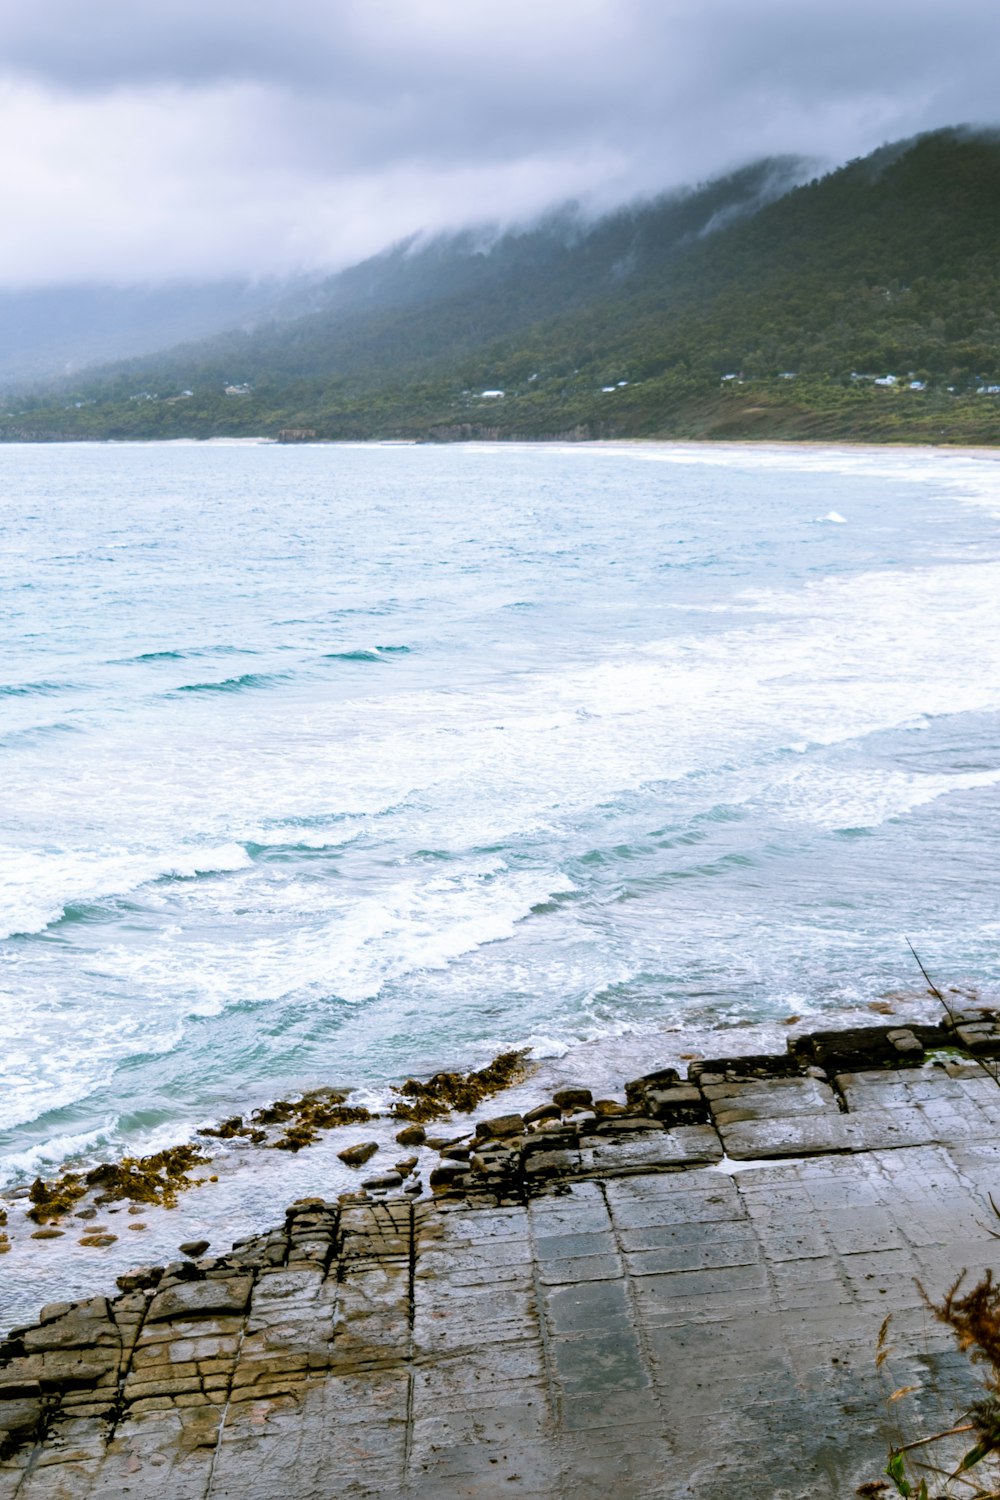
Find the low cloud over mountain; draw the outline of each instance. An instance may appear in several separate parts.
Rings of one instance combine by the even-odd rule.
[[[959,120],[987,122],[993,117],[1000,13],[991,0],[972,0],[956,10],[922,0],[804,4],[792,0],[505,0],[503,6],[432,0],[212,0],[141,8],[116,0],[81,7],[73,0],[2,0],[0,15],[0,124],[6,144],[0,167],[6,227],[0,252],[0,286],[35,286],[81,280],[131,282],[282,274],[345,265],[416,229],[437,230],[484,218],[514,221],[572,197],[599,209],[778,152],[839,161],[919,130]]]

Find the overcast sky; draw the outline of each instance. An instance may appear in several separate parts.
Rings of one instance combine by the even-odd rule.
[[[528,216],[555,202],[581,197],[599,207],[698,180],[769,153],[795,153],[839,163],[887,141],[947,123],[996,121],[1000,4],[991,0],[718,0],[87,0],[0,0],[0,286],[270,274],[345,265],[414,230]]]

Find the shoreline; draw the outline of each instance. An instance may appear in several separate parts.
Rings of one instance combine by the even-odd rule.
[[[886,1418],[873,1358],[879,1324],[888,1310],[896,1316],[890,1386],[922,1391],[896,1418],[929,1435],[969,1404],[973,1370],[948,1358],[949,1342],[908,1283],[914,1271],[939,1295],[962,1261],[980,1269],[996,1252],[987,1205],[1000,1121],[1000,1011],[977,1006],[930,1025],[917,1020],[799,1035],[784,1052],[709,1058],[627,1079],[622,1098],[596,1099],[589,1087],[562,1088],[546,1103],[535,1079],[521,1085],[535,1106],[465,1123],[462,1142],[441,1143],[429,1200],[417,1200],[383,1171],[349,1192],[296,1199],[278,1223],[207,1257],[205,1244],[185,1245],[182,1259],[120,1275],[118,1295],[54,1301],[0,1345],[0,1500],[42,1500],[55,1480],[63,1500],[83,1500],[155,1482],[157,1495],[327,1500],[331,1488],[367,1500],[380,1496],[512,1495],[578,1497],[585,1482],[643,1498],[787,1493],[839,1499],[879,1473],[899,1426]],[[729,1441],[734,1412],[746,1430],[741,1444]]]
[[[561,448],[571,451],[632,451],[648,448],[670,448],[744,452],[767,450],[812,452],[830,450],[876,455],[911,452],[921,454],[931,452],[949,456],[1000,458],[1000,432],[994,445],[907,440],[878,442],[872,440],[783,438],[770,436],[734,438],[676,437],[569,438],[564,434],[551,437],[474,438],[436,439],[419,438],[311,439],[286,444],[269,435],[153,438],[7,438],[0,436],[0,447],[58,448],[70,446],[97,447],[270,447],[286,449],[345,448],[478,448],[483,449],[540,448]]]
[[[214,1246],[264,1229],[273,1216],[274,1204],[286,1194],[305,1197],[353,1190],[360,1174],[339,1160],[339,1151],[359,1141],[377,1141],[380,1150],[371,1165],[417,1155],[416,1171],[427,1193],[429,1174],[437,1162],[433,1148],[399,1148],[394,1136],[404,1122],[389,1114],[394,1092],[388,1083],[383,1090],[337,1089],[373,1112],[369,1122],[324,1128],[313,1142],[292,1153],[238,1137],[222,1139],[199,1135],[197,1128],[171,1136],[171,1144],[198,1145],[210,1159],[190,1169],[196,1185],[179,1193],[174,1206],[143,1202],[134,1214],[124,1199],[94,1214],[95,1187],[55,1223],[60,1235],[41,1240],[31,1238],[42,1226],[28,1218],[30,1173],[0,1191],[0,1210],[7,1214],[8,1250],[0,1256],[0,1331],[48,1301],[98,1294],[109,1279],[131,1269],[137,1258],[174,1258],[179,1244],[206,1239]],[[593,1039],[554,1055],[528,1056],[523,1078],[495,1092],[471,1112],[444,1116],[426,1130],[432,1139],[456,1133],[493,1113],[530,1110],[540,1094],[576,1087],[622,1097],[626,1080],[643,1072],[652,1054],[659,1068],[673,1067],[681,1076],[702,1058],[778,1053],[816,1030],[848,1031],[860,1026],[889,1025],[902,1014],[921,1024],[933,1024],[940,1018],[941,1006],[925,993],[916,991],[885,1001],[829,1013],[810,1013],[790,1024],[779,1022],[696,1028],[679,1026]],[[101,1155],[66,1159],[39,1174],[50,1182],[68,1169],[82,1173],[110,1159]],[[79,1245],[79,1237],[89,1238],[96,1228],[109,1242]],[[322,1085],[312,1078],[288,1097],[301,1096]],[[162,1149],[160,1134],[149,1149]],[[145,1152],[140,1142],[132,1154]]]

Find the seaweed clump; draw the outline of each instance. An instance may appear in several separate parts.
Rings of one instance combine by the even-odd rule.
[[[52,1182],[46,1182],[38,1176],[30,1186],[29,1195],[32,1206],[28,1211],[28,1217],[39,1224],[44,1224],[50,1219],[57,1219],[68,1211],[86,1194],[87,1186],[79,1173],[65,1172]]]
[[[210,1159],[195,1145],[186,1144],[164,1149],[145,1158],[125,1157],[116,1163],[104,1164],[86,1173],[87,1186],[101,1189],[96,1201],[101,1204],[122,1199],[168,1207],[175,1206],[178,1193],[194,1185],[194,1180],[188,1174],[196,1166],[208,1164]]]
[[[239,1115],[231,1117],[215,1127],[205,1127],[199,1131],[199,1135],[225,1139],[244,1138],[255,1144],[268,1144],[270,1148],[296,1152],[316,1140],[319,1131],[341,1125],[361,1123],[371,1119],[371,1112],[363,1106],[346,1106],[347,1091],[321,1087],[294,1100],[280,1100],[258,1109],[248,1118]],[[269,1142],[265,1126],[282,1125],[286,1127],[281,1135]]]
[[[393,1114],[398,1118],[424,1123],[452,1110],[469,1114],[484,1100],[523,1078],[526,1074],[526,1050],[502,1052],[487,1067],[465,1074],[454,1072],[438,1072],[425,1083],[411,1078],[394,1090],[398,1097],[393,1106]]]
[[[92,1187],[100,1190],[97,1201],[102,1204],[121,1199],[170,1207],[175,1206],[178,1193],[194,1185],[194,1181],[188,1174],[195,1166],[207,1164],[209,1159],[197,1146],[186,1144],[165,1149],[145,1157],[124,1157],[119,1162],[102,1164],[84,1174],[68,1171],[49,1183],[37,1177],[28,1192],[32,1205],[27,1215],[39,1224],[58,1219],[69,1211]]]
[[[247,1138],[254,1144],[262,1144],[266,1139],[266,1131],[249,1125],[241,1114],[226,1119],[216,1126],[208,1126],[200,1128],[197,1133],[201,1136],[222,1139]]]

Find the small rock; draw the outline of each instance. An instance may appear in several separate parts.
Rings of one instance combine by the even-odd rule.
[[[350,1167],[359,1167],[365,1164],[379,1149],[377,1142],[365,1142],[346,1148],[338,1153],[338,1158]]]
[[[116,1278],[119,1289],[125,1294],[154,1287],[158,1284],[164,1273],[164,1267],[148,1266],[139,1268]]]
[[[561,1112],[556,1104],[545,1104],[536,1107],[524,1114],[523,1119],[526,1124],[533,1124],[548,1120],[560,1118]]]
[[[91,1220],[97,1217],[97,1209],[94,1207],[88,1207],[75,1213],[74,1217],[83,1220]]]
[[[590,1108],[593,1102],[592,1091],[586,1088],[568,1087],[556,1091],[553,1095],[553,1102],[560,1110],[564,1111],[576,1108]]]
[[[117,1236],[113,1234],[92,1234],[94,1233],[81,1236],[79,1244],[89,1247],[95,1247],[100,1248],[105,1247],[113,1243],[117,1240]]]
[[[52,1228],[42,1228],[32,1233],[31,1238],[38,1240],[46,1240],[65,1236],[65,1231]]]
[[[614,1100],[602,1099],[594,1102],[593,1108],[596,1115],[604,1118],[628,1114],[628,1107]]]
[[[420,1178],[416,1178],[411,1181],[405,1183],[403,1189],[404,1193],[411,1195],[419,1195],[422,1191],[422,1184]]]
[[[206,1239],[200,1239],[185,1242],[179,1245],[180,1252],[188,1257],[195,1258],[204,1254],[210,1246],[210,1241]]]
[[[397,1133],[395,1138],[397,1143],[404,1146],[422,1146],[426,1140],[426,1131],[422,1125],[413,1124],[405,1127]]]
[[[362,1182],[363,1189],[368,1190],[391,1189],[402,1185],[402,1176],[397,1172],[393,1171],[367,1179]]]
[[[53,1302],[42,1307],[39,1314],[39,1323],[43,1324],[66,1315],[73,1310],[73,1304],[69,1302]]]
[[[476,1126],[476,1137],[477,1141],[494,1138],[500,1138],[522,1134],[524,1127],[524,1121],[522,1115],[513,1113],[478,1122]]]
[[[816,1065],[811,1065],[806,1068],[805,1072],[806,1076],[822,1081],[826,1081],[828,1075],[824,1069]]]
[[[409,1156],[398,1161],[395,1165],[395,1169],[404,1177],[411,1173],[418,1163],[418,1156]]]
[[[448,1187],[462,1181],[467,1174],[468,1169],[465,1163],[454,1163],[437,1167],[430,1173],[430,1187],[435,1188]]]

